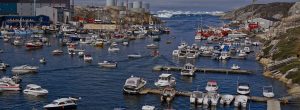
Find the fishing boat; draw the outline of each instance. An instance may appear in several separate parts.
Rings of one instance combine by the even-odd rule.
[[[174,87],[176,84],[176,82],[175,79],[176,81],[175,77],[174,77],[170,74],[168,74],[164,73],[160,75],[158,81],[155,82],[155,85],[158,87],[167,87],[165,86]]]
[[[46,59],[44,57],[40,59],[39,62],[43,64],[45,64],[46,63]]]
[[[109,61],[104,61],[100,63],[98,63],[101,67],[110,68],[116,68],[117,66],[117,62]]]
[[[230,105],[234,98],[234,96],[229,94],[224,94],[226,95],[222,95],[220,100],[220,104],[225,105]]]
[[[209,105],[216,106],[219,100],[220,96],[219,94],[213,91],[209,92],[208,92],[205,96],[203,100],[203,105]]]
[[[203,103],[204,96],[205,96],[203,92],[199,91],[193,91],[190,97],[190,103],[192,104],[199,105]]]
[[[85,54],[83,58],[85,62],[91,62],[93,59],[91,55],[89,54]]]
[[[194,76],[195,70],[196,72],[195,66],[190,63],[188,63],[184,65],[184,67],[181,71],[181,75],[186,76]]]
[[[238,94],[245,95],[250,94],[250,88],[249,84],[245,83],[238,83],[237,92]]]
[[[55,49],[57,50],[53,50],[52,53],[54,55],[59,55],[63,54],[63,51],[59,49]]]
[[[269,98],[271,98],[275,96],[274,92],[273,91],[273,87],[271,86],[264,86],[263,89],[263,96]]]
[[[218,90],[218,86],[216,81],[208,81],[205,89],[207,89],[205,90],[209,92],[216,91]]]
[[[24,90],[23,91],[24,94],[36,96],[43,96],[48,94],[48,90],[41,88],[41,86],[34,84],[28,84]]]
[[[233,64],[231,68],[233,70],[239,70],[241,68],[238,66],[239,65]]]
[[[167,101],[165,102],[169,103],[174,99],[176,92],[177,91],[173,88],[171,87],[167,87],[165,88],[164,88],[161,94],[161,102]]]
[[[143,56],[141,54],[135,53],[134,54],[130,54],[129,53],[128,58],[141,58]]]
[[[144,105],[143,107],[142,105],[142,110],[155,110],[155,106],[148,105]]]
[[[108,50],[110,52],[116,52],[120,50],[117,46],[116,46],[113,45],[109,47]]]
[[[146,46],[148,47],[146,48],[151,49],[157,49],[159,47],[153,43]]]
[[[123,91],[126,93],[133,94],[138,94],[142,88],[146,85],[147,81],[146,82],[143,78],[139,77],[131,76],[131,77],[127,79],[123,87]]]
[[[77,101],[81,98],[77,98],[70,97],[66,98],[62,98],[54,100],[53,102],[44,106],[44,109],[49,110],[73,110],[77,109]]]
[[[12,68],[12,72],[16,74],[23,74],[30,73],[34,73],[38,72],[38,67],[36,66],[22,65],[21,66],[17,66]]]
[[[248,97],[244,95],[236,95],[235,98],[234,105],[235,107],[239,107],[246,108],[248,99]]]

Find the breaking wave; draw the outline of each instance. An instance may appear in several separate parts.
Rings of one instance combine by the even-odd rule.
[[[170,18],[176,15],[198,15],[205,14],[217,16],[220,16],[226,14],[222,11],[214,11],[210,12],[200,11],[183,11],[167,10],[163,10],[155,12],[156,16],[155,14],[156,17],[165,18]]]

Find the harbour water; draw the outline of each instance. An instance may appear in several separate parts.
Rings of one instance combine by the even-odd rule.
[[[172,57],[172,51],[177,48],[178,44],[182,41],[186,41],[190,45],[195,42],[194,39],[195,29],[199,23],[200,16],[185,16],[175,16],[167,20],[166,26],[170,27],[171,31],[171,35],[165,35],[161,36],[162,40],[158,43],[160,55],[159,57],[151,57],[151,51],[146,48],[146,44],[152,43],[152,39],[139,39],[134,41],[130,41],[129,46],[120,46],[120,51],[117,53],[109,53],[107,50],[108,46],[101,48],[96,48],[86,44],[81,44],[77,47],[84,49],[92,55],[93,59],[92,63],[86,63],[77,56],[66,55],[67,47],[60,47],[57,43],[59,39],[49,36],[51,45],[38,50],[29,51],[22,47],[15,47],[0,40],[0,48],[5,50],[0,55],[0,59],[7,63],[12,67],[26,64],[40,66],[39,73],[21,76],[23,80],[21,84],[23,88],[28,84],[36,84],[40,85],[44,88],[48,89],[49,93],[47,97],[41,97],[39,98],[27,96],[21,92],[5,92],[0,95],[0,109],[17,110],[28,110],[33,108],[40,109],[46,104],[57,98],[64,97],[74,96],[83,98],[78,102],[78,110],[108,110],[119,107],[126,108],[130,110],[138,110],[144,105],[153,105],[160,109],[171,108],[180,110],[193,109],[202,109],[190,105],[188,97],[176,97],[171,105],[163,104],[160,101],[160,96],[154,95],[123,95],[122,88],[125,80],[132,75],[142,77],[147,80],[147,87],[155,87],[154,84],[160,73],[151,70],[156,65],[172,65],[181,66],[188,62],[192,62],[198,67],[230,68],[233,64],[237,64],[243,69],[251,70],[256,74],[246,75],[200,73],[193,77],[182,77],[180,73],[172,72],[176,78],[176,89],[188,91],[192,91],[198,89],[204,92],[207,80],[216,80],[219,85],[219,92],[222,93],[236,94],[236,87],[237,81],[249,83],[251,88],[251,95],[262,96],[263,85],[273,85],[276,97],[285,96],[287,88],[280,82],[269,79],[262,76],[263,67],[255,60],[255,54],[251,53],[246,60],[236,59],[231,59],[225,62],[218,61],[203,57],[192,61],[182,60],[180,61]],[[221,26],[223,22],[217,16],[203,15],[203,24],[209,26],[216,25]],[[117,69],[107,69],[101,68],[96,64],[104,60],[113,60],[119,63]],[[260,103],[250,102],[248,106],[253,110],[266,110],[266,103]],[[64,50],[65,54],[61,56],[55,56],[51,55],[51,51],[58,48]],[[144,56],[139,59],[128,59],[127,54],[140,53]],[[283,109],[290,110],[298,110],[297,106],[289,105],[282,105]],[[235,108],[233,106],[227,107],[217,106],[217,110],[230,110]],[[11,67],[5,72],[1,73],[1,76],[11,76]],[[41,57],[45,57],[48,61],[45,65],[38,62]],[[173,42],[170,44],[166,43],[167,39]],[[199,46],[202,42],[197,42]]]

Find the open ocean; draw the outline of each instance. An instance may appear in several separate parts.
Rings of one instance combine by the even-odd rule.
[[[192,62],[198,67],[225,68],[230,68],[233,64],[237,64],[243,69],[248,69],[256,73],[251,75],[245,75],[202,73],[196,74],[196,76],[191,78],[187,77],[182,77],[179,72],[172,72],[176,79],[176,89],[180,90],[191,91],[196,90],[197,86],[203,92],[208,80],[216,80],[219,85],[219,92],[222,93],[236,94],[236,87],[237,79],[243,82],[249,83],[251,87],[251,95],[262,96],[262,89],[264,85],[273,85],[276,97],[286,96],[286,87],[278,81],[266,78],[262,75],[263,67],[255,59],[255,53],[251,53],[246,60],[233,59],[223,62],[204,57],[191,61],[182,61],[172,58],[172,51],[177,48],[181,41],[186,41],[190,45],[195,42],[194,40],[195,29],[199,23],[200,15],[181,15],[166,19],[166,26],[170,27],[171,31],[171,35],[161,35],[162,40],[159,43],[160,56],[156,58],[150,56],[151,51],[146,49],[146,45],[152,43],[152,38],[140,39],[130,42],[128,47],[120,45],[120,53],[107,53],[108,46],[101,48],[96,48],[85,44],[81,44],[77,47],[83,48],[95,58],[91,64],[85,62],[77,56],[66,55],[67,47],[59,47],[57,38],[50,36],[51,42],[51,46],[45,46],[41,49],[32,51],[28,51],[24,47],[15,47],[0,40],[0,46],[5,52],[0,54],[0,59],[9,64],[13,67],[25,64],[40,66],[40,71],[36,74],[30,74],[21,76],[23,80],[21,84],[23,88],[30,83],[41,85],[43,88],[48,89],[49,93],[47,97],[39,98],[31,97],[23,94],[22,91],[18,92],[5,92],[0,95],[0,110],[30,110],[33,108],[40,110],[45,105],[60,97],[76,96],[82,98],[78,104],[78,110],[111,110],[117,107],[123,107],[132,110],[140,110],[143,105],[153,105],[160,109],[171,108],[179,110],[200,109],[190,105],[189,97],[176,97],[171,105],[164,104],[160,102],[160,96],[156,95],[123,95],[122,88],[126,79],[132,75],[142,77],[147,80],[147,87],[155,87],[154,83],[158,78],[160,72],[151,71],[155,65],[164,65],[181,66],[188,62]],[[211,26],[221,26],[223,22],[218,17],[209,15],[203,15],[203,24]],[[113,60],[118,62],[118,67],[115,69],[103,69],[96,64],[104,60]],[[266,110],[266,103],[249,102],[247,109],[258,110]],[[52,56],[51,51],[58,48],[63,49],[65,53],[63,56]],[[144,57],[132,60],[128,59],[127,54],[136,53],[141,53]],[[299,110],[299,106],[293,105],[282,105],[283,110]],[[234,109],[233,105],[226,107],[217,106],[217,110],[230,110]],[[39,63],[40,57],[45,57],[48,62],[44,65]],[[11,67],[7,71],[0,74],[2,76],[11,76]],[[166,44],[166,40],[171,40],[172,44]],[[200,45],[202,42],[196,42]]]

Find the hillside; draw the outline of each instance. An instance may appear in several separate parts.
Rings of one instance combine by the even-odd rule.
[[[261,18],[271,18],[280,20],[283,18],[287,17],[289,13],[290,8],[296,3],[292,3],[274,2],[276,3],[262,4],[255,4],[246,6],[232,11],[228,12],[223,16],[221,17],[224,19],[241,20],[244,20],[248,18],[253,15],[254,18],[260,17]]]

